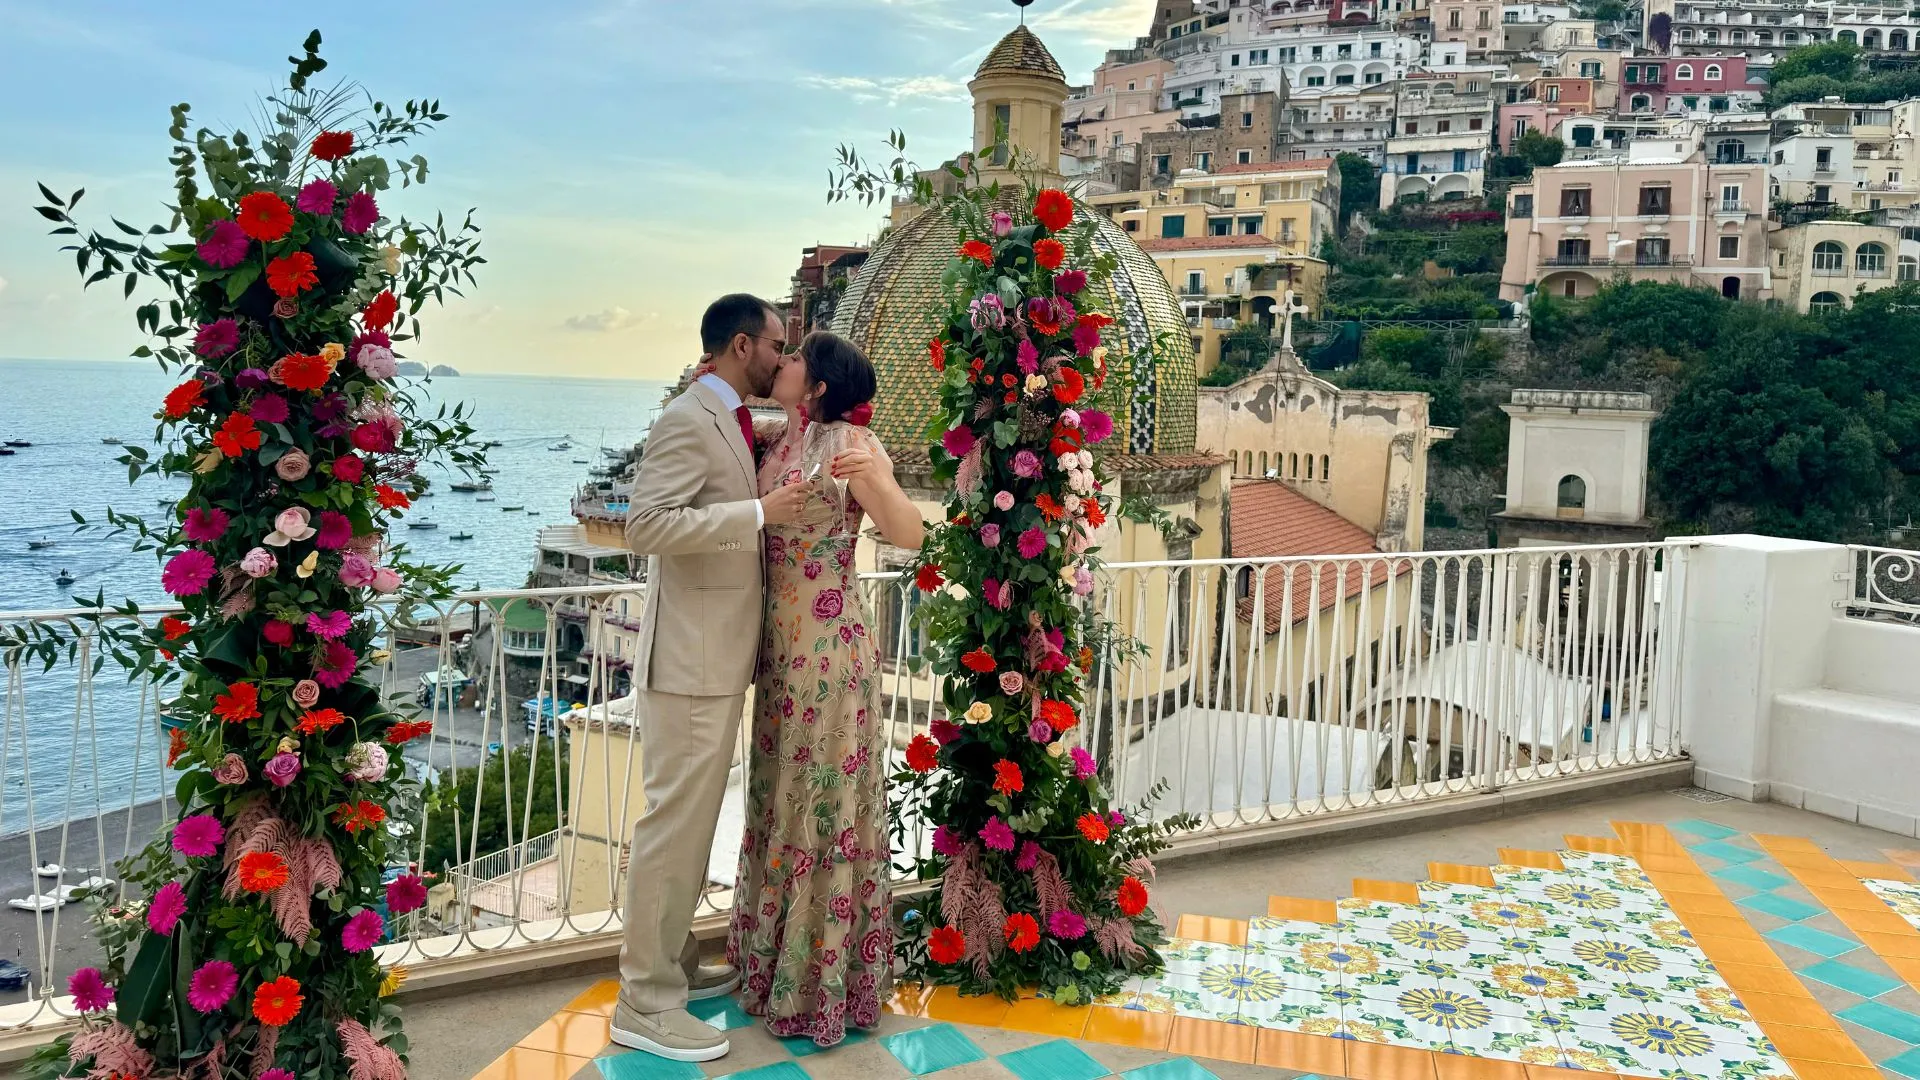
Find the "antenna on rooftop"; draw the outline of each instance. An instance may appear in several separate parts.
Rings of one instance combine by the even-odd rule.
[[[1020,24],[1024,26],[1024,21],[1025,9],[1032,4],[1035,0],[1013,0],[1013,2],[1020,10]]]

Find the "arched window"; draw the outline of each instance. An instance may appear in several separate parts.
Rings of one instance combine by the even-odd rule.
[[[1230,452],[1230,464],[1232,475],[1242,475],[1240,467],[1240,454],[1236,449]]]
[[[1684,28],[1679,31],[1679,40],[1684,43],[1690,43],[1693,39],[1693,30]]]
[[[1306,479],[1310,480],[1314,480],[1314,457],[1311,453],[1306,456]]]
[[[1878,30],[1870,29],[1863,34],[1862,41],[1862,47],[1869,50],[1879,48],[1880,36]]]
[[[1843,306],[1843,300],[1839,294],[1829,291],[1814,293],[1809,300],[1809,309],[1810,313],[1818,314],[1839,309]]]
[[[1782,32],[1782,40],[1784,44],[1792,45],[1797,43],[1799,38],[1797,31],[1788,30]]]
[[[1716,64],[1710,64],[1705,66],[1704,73],[1705,80],[1719,80],[1722,76],[1722,69],[1720,65]]]
[[[1557,499],[1558,517],[1583,517],[1586,501],[1586,482],[1578,476],[1569,474],[1561,478],[1558,484]]]
[[[1259,468],[1258,475],[1265,478],[1268,474],[1269,468],[1268,453],[1264,451],[1259,453]]]
[[[1678,64],[1675,69],[1674,75],[1677,80],[1691,80],[1693,77],[1693,67],[1689,64]]]
[[[1846,250],[1844,246],[1837,241],[1820,241],[1814,248],[1812,262],[1814,272],[1841,273],[1844,267]]]
[[[1299,479],[1299,458],[1297,453],[1288,454],[1289,462],[1288,476],[1293,479]]]
[[[1765,46],[1769,46],[1773,44],[1773,32],[1769,30],[1760,30],[1756,32],[1756,42],[1760,45]]]
[[[1321,457],[1321,479],[1324,483],[1330,481],[1330,456],[1323,454]]]
[[[1887,250],[1885,245],[1875,242],[1861,244],[1856,250],[1855,266],[1858,273],[1865,276],[1884,276],[1887,271]]]
[[[1898,257],[1898,281],[1913,281],[1920,280],[1920,259],[1910,256],[1902,256]]]
[[[1888,35],[1887,46],[1889,50],[1906,51],[1908,47],[1908,36],[1905,30],[1891,30]]]
[[[1838,39],[1850,44],[1858,44],[1857,36],[1853,30],[1841,30],[1838,35]]]

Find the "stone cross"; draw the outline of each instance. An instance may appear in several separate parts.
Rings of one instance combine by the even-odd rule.
[[[1282,351],[1293,352],[1293,316],[1298,314],[1304,317],[1307,312],[1307,305],[1296,297],[1292,289],[1288,287],[1283,294],[1283,302],[1279,310],[1285,320],[1282,341]]]

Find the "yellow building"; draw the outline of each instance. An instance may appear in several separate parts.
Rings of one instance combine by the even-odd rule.
[[[1771,264],[1773,296],[1801,313],[1850,306],[1858,292],[1878,291],[1914,277],[1920,265],[1910,256],[1901,262],[1901,228],[1830,219],[1770,230],[1766,239]]]

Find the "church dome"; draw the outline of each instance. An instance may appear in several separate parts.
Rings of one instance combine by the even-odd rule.
[[[927,441],[926,427],[937,404],[938,373],[930,366],[928,349],[948,304],[941,280],[960,242],[957,227],[943,212],[926,212],[889,232],[850,283],[831,328],[864,350],[877,370],[878,384],[872,428],[889,448],[917,447]],[[1081,206],[1075,215],[1096,222],[1093,245],[1097,253],[1112,255],[1117,263],[1106,284],[1088,290],[1116,322],[1106,330],[1111,376],[1101,398],[1115,420],[1115,438],[1106,445],[1113,453],[1180,454],[1193,451],[1196,435],[1196,372],[1191,335],[1181,308],[1159,267],[1118,224]],[[1123,364],[1137,391],[1131,407],[1117,399],[1124,391]]]
[[[1064,72],[1042,41],[1024,25],[1020,25],[1001,40],[988,54],[976,71],[975,78],[993,74],[1013,74],[1040,75],[1065,80]]]

